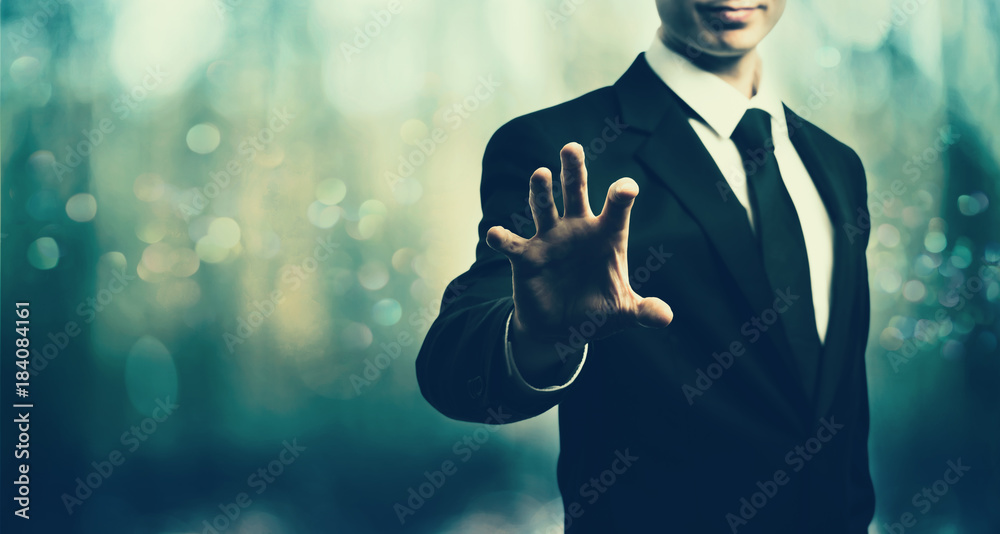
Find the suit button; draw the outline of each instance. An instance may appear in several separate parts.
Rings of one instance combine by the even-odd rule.
[[[473,398],[478,398],[482,395],[483,391],[483,381],[481,376],[477,376],[467,382],[469,396]]]

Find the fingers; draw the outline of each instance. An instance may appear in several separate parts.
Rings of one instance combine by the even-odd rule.
[[[554,201],[552,189],[552,175],[550,170],[546,168],[540,168],[534,172],[530,179],[530,186],[529,203],[537,232],[541,233],[554,227],[558,219],[558,213]]]
[[[561,183],[563,195],[564,210],[563,217],[581,217],[593,215],[589,204],[587,184],[587,171],[585,165],[585,156],[582,145],[575,143],[569,143],[560,151],[561,165]]]
[[[519,236],[500,226],[494,226],[487,231],[486,238],[487,244],[493,249],[505,255],[510,259],[516,259],[522,255],[526,245],[527,240]]]
[[[628,229],[630,213],[639,189],[637,183],[630,178],[621,178],[609,187],[604,207],[600,215],[601,223],[608,229],[614,231],[624,231]]]
[[[635,320],[639,325],[650,328],[661,328],[669,325],[673,318],[673,313],[671,308],[663,300],[653,297],[642,298],[635,313]]]

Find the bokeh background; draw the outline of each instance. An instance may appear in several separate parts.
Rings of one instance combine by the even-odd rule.
[[[37,532],[176,534],[212,532],[255,534],[402,532],[561,532],[560,503],[555,481],[557,411],[513,426],[490,428],[446,420],[421,399],[413,361],[446,284],[473,261],[481,154],[491,133],[507,120],[612,83],[651,42],[658,22],[653,0],[371,0],[71,0],[3,0],[0,34],[2,120],[3,420],[13,398],[12,312],[15,299],[32,302],[32,516]],[[783,21],[764,44],[765,66],[779,73],[786,104],[856,149],[867,167],[873,217],[869,256],[873,309],[868,361],[872,412],[871,455],[879,505],[873,534],[911,512],[919,524],[904,531],[952,534],[1000,532],[1000,362],[997,345],[1000,292],[1000,135],[1000,6],[993,0],[790,0]],[[910,501],[958,459],[972,470],[924,513]],[[448,460],[458,469],[417,508],[411,494]],[[3,521],[24,531],[24,522],[9,523],[14,475],[4,451]],[[14,444],[13,424],[0,425],[5,451]],[[108,458],[124,461],[107,474]]]

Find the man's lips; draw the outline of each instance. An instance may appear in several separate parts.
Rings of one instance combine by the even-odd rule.
[[[718,20],[724,23],[744,23],[750,19],[760,7],[755,5],[748,6],[722,5],[702,5],[697,8],[706,16]]]

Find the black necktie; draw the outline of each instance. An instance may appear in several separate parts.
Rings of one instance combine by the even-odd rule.
[[[772,289],[777,292],[789,292],[796,298],[780,316],[807,390],[811,391],[815,383],[821,346],[817,331],[811,288],[808,259],[803,231],[792,200],[782,180],[774,153],[770,115],[761,109],[748,109],[730,137],[739,150],[747,175],[748,190],[756,232],[766,272]]]

